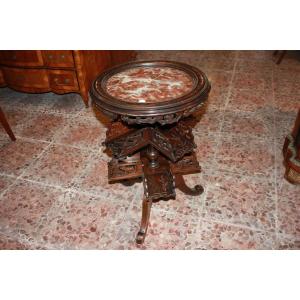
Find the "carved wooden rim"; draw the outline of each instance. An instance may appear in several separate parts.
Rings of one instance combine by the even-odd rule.
[[[194,108],[206,100],[211,87],[209,82],[206,76],[203,72],[196,68],[187,64],[173,61],[138,61],[134,62],[131,62],[116,66],[105,71],[93,82],[90,92],[91,97],[95,105],[101,109],[108,112],[119,115],[144,117],[151,116],[156,116],[175,113]],[[123,101],[113,97],[106,92],[105,85],[108,79],[115,74],[126,70],[141,67],[168,67],[178,69],[188,74],[192,79],[194,83],[194,86],[192,90],[183,96],[173,99],[157,103],[131,103]]]

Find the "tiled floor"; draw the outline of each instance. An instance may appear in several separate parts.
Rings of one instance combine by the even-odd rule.
[[[190,184],[201,183],[206,191],[199,197],[190,197],[178,192],[176,200],[161,201],[153,205],[149,231],[144,246],[137,247],[134,240],[139,227],[143,189],[141,182],[127,187],[120,183],[109,185],[106,179],[108,157],[101,144],[105,135],[105,126],[108,120],[91,108],[86,109],[78,95],[32,94],[19,93],[6,88],[0,90],[0,105],[5,112],[18,139],[12,143],[0,127],[0,249],[225,249],[300,249],[300,186],[294,186],[284,181],[281,151],[285,135],[289,133],[300,104],[300,60],[292,51],[279,66],[273,64],[270,51],[141,51],[137,59],[166,59],[187,62],[205,71],[212,83],[212,90],[205,113],[197,113],[198,122],[194,129],[198,158],[203,168],[203,173],[185,176]]]

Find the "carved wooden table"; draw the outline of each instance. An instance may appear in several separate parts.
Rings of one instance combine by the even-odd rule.
[[[113,158],[108,165],[108,181],[111,183],[125,179],[142,178],[144,186],[144,197],[142,207],[142,215],[141,226],[136,239],[136,243],[143,243],[147,231],[152,201],[163,198],[175,198],[175,187],[190,195],[200,195],[203,191],[202,186],[196,185],[193,189],[187,186],[183,178],[184,174],[199,173],[201,170],[193,151],[196,147],[191,128],[187,117],[203,105],[208,96],[210,89],[210,83],[203,72],[187,64],[165,61],[144,61],[122,64],[103,73],[94,81],[90,93],[95,106],[101,110],[112,119],[106,135],[105,145],[111,152]]]

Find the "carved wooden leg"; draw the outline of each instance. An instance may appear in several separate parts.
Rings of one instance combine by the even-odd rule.
[[[5,116],[3,112],[0,107],[0,121],[2,124],[5,130],[11,139],[11,140],[15,141],[16,139]]]
[[[136,239],[136,243],[141,244],[144,242],[148,227],[151,209],[152,204],[152,200],[150,200],[145,197],[144,196],[142,207],[142,217],[140,229],[137,235]]]
[[[197,185],[193,188],[188,187],[185,182],[182,175],[180,174],[176,174],[175,177],[175,183],[176,187],[184,193],[188,195],[195,196],[202,194],[204,190],[202,186],[201,185]]]

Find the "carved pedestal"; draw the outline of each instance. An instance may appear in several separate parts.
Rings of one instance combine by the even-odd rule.
[[[162,198],[175,198],[177,188],[189,195],[200,195],[204,190],[199,184],[190,189],[184,182],[183,175],[200,172],[201,170],[193,151],[196,147],[190,125],[186,118],[203,105],[208,96],[210,89],[210,84],[205,74],[195,67],[182,63],[166,61],[146,61],[124,64],[106,71],[99,76],[94,82],[90,92],[92,98],[95,105],[113,120],[108,130],[105,145],[111,152],[113,158],[108,165],[108,178],[109,182],[138,178],[142,178],[144,186],[144,196],[142,204],[142,217],[141,226],[136,239],[136,243],[143,243],[145,238],[148,226],[152,201]]]
[[[143,203],[141,227],[136,239],[137,243],[143,243],[147,230],[150,214],[150,210],[153,200],[164,198],[168,199],[176,197],[175,188],[179,188],[183,192],[190,195],[200,195],[203,191],[202,186],[197,185],[193,188],[189,188],[185,183],[182,175],[201,172],[201,169],[193,151],[196,147],[191,128],[187,125],[184,119],[175,124],[167,126],[147,126],[136,128],[130,127],[121,121],[117,121],[111,124],[110,128],[108,129],[105,144],[112,152],[113,158],[108,165],[108,179],[110,183],[121,180],[137,178],[142,177],[144,186],[144,198]]]

